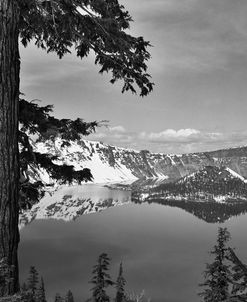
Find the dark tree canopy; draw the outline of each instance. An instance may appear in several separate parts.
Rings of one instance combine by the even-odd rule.
[[[92,290],[91,288],[92,294],[92,301],[95,302],[110,302],[110,297],[107,295],[106,290],[107,286],[115,284],[113,283],[110,276],[108,273],[109,268],[110,260],[107,254],[106,253],[102,253],[99,257],[97,263],[93,268],[93,277],[90,283],[94,284]]]
[[[90,181],[94,178],[89,169],[85,168],[81,170],[76,171],[72,165],[60,165],[53,162],[57,159],[57,156],[38,152],[33,150],[33,143],[31,142],[30,135],[36,136],[36,141],[54,140],[59,136],[63,141],[63,145],[66,146],[72,141],[81,139],[82,135],[85,136],[95,131],[96,127],[100,126],[100,122],[86,122],[79,118],[75,120],[65,119],[58,119],[51,115],[52,110],[52,106],[40,106],[35,102],[29,102],[23,99],[20,99],[19,104],[20,123],[19,138],[19,145],[20,149],[19,154],[20,170],[21,174],[20,181],[20,197],[19,201],[21,209],[29,207],[40,199],[45,192],[44,184],[39,179],[36,181],[30,181],[29,172],[42,168],[46,170],[54,181],[58,181],[62,184],[70,184],[74,182],[78,183]]]
[[[120,79],[124,82],[122,92],[129,90],[136,94],[136,86],[140,91],[140,95],[144,96],[153,90],[153,84],[150,80],[150,76],[147,72],[146,60],[150,59],[150,55],[146,48],[151,45],[141,37],[134,37],[126,33],[130,23],[131,17],[124,7],[118,3],[118,0],[23,0],[19,1],[20,11],[20,27],[19,25],[21,43],[26,47],[30,41],[35,41],[35,44],[48,52],[55,52],[61,58],[66,54],[72,52],[73,45],[79,58],[87,57],[91,49],[95,54],[95,64],[101,65],[100,73],[111,71],[112,75],[111,84]]]
[[[25,177],[25,172],[29,165],[38,164],[47,169],[53,178],[59,178],[62,182],[83,181],[92,177],[89,170],[75,171],[72,166],[63,166],[54,165],[53,158],[46,155],[32,152],[32,148],[25,129],[33,133],[38,133],[43,137],[51,137],[56,132],[61,136],[76,139],[77,132],[87,134],[96,127],[97,123],[86,123],[80,119],[74,120],[58,120],[49,116],[50,107],[38,107],[34,104],[28,104],[20,98],[20,66],[19,43],[22,43],[25,47],[32,41],[39,47],[48,52],[54,52],[61,58],[66,54],[72,52],[73,46],[77,56],[82,59],[88,55],[91,49],[95,54],[95,64],[100,66],[100,73],[111,72],[111,84],[121,79],[123,83],[122,92],[129,91],[133,93],[139,92],[140,96],[147,96],[152,90],[154,85],[150,80],[146,63],[151,58],[147,48],[151,45],[141,37],[134,37],[127,33],[131,19],[129,13],[115,0],[0,0],[0,140],[0,230],[0,260],[5,259],[11,284],[0,283],[0,295],[16,293],[19,288],[17,251],[19,242],[18,215],[20,200],[28,201],[39,198],[41,183],[31,184]],[[18,142],[22,148],[19,155]],[[17,129],[21,121],[22,129]],[[38,122],[33,123],[37,118]]]
[[[230,238],[230,234],[226,228],[219,228],[218,233],[217,243],[211,252],[212,255],[214,255],[214,261],[208,265],[204,273],[205,277],[205,282],[199,285],[204,286],[204,291],[199,294],[205,302],[236,302],[247,301],[247,266],[239,259],[235,253],[232,248],[228,247],[227,244]]]
[[[37,271],[35,267],[33,266],[30,267],[30,268],[28,280],[28,288],[31,292],[33,299],[34,301],[34,297],[38,286],[39,276]]]
[[[208,302],[222,302],[229,298],[230,295],[229,290],[229,283],[231,275],[230,266],[228,263],[226,263],[228,251],[227,243],[230,239],[230,235],[226,228],[219,228],[218,232],[217,243],[211,252],[212,255],[214,255],[214,260],[212,263],[208,264],[205,273],[205,282],[201,285],[206,289],[199,295],[203,297],[203,301]]]
[[[142,97],[146,95],[153,89],[153,83],[149,82],[150,77],[147,73],[146,61],[151,57],[146,48],[151,45],[141,37],[133,37],[125,32],[132,20],[129,14],[117,0],[109,0],[105,1],[99,0],[90,1],[64,0],[26,0],[18,2],[20,9],[19,33],[21,43],[26,47],[32,40],[39,47],[49,52],[55,52],[61,59],[65,54],[71,53],[74,46],[77,57],[84,58],[92,49],[96,56],[95,63],[101,66],[100,72],[112,72],[112,83],[120,79],[124,81],[122,92],[129,90],[135,93],[138,86]],[[64,144],[68,144],[67,140],[74,140],[81,139],[81,135],[87,135],[94,131],[99,124],[95,121],[89,123],[79,118],[75,120],[63,119],[59,120],[50,115],[53,106],[40,106],[36,103],[27,101],[21,98],[19,104],[19,120],[21,127],[19,132],[20,150],[21,187],[20,194],[20,203],[21,207],[29,206],[43,196],[44,190],[40,190],[43,185],[40,181],[30,183],[26,172],[30,167],[35,165],[45,169],[53,179],[57,179],[62,183],[89,181],[93,178],[89,169],[85,168],[81,171],[75,171],[73,166],[54,164],[55,156],[33,152],[27,133],[38,136],[39,140],[52,139],[59,136],[64,140]]]

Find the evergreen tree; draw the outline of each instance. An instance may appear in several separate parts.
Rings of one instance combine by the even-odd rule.
[[[20,114],[20,121],[19,140],[20,152],[19,156],[20,162],[20,192],[19,205],[21,209],[29,208],[42,197],[45,191],[44,185],[40,180],[34,181],[30,181],[29,174],[33,175],[35,170],[42,168],[48,172],[51,178],[60,182],[61,183],[70,183],[73,181],[80,183],[84,181],[91,181],[93,177],[89,169],[85,168],[83,170],[75,171],[73,165],[59,165],[53,162],[57,159],[57,156],[35,152],[29,138],[28,134],[36,135],[37,141],[54,140],[58,137],[62,139],[62,145],[70,145],[70,141],[79,140],[82,135],[88,135],[93,132],[100,123],[96,122],[87,123],[81,119],[72,120],[68,119],[59,120],[51,115],[52,110],[52,106],[46,106],[42,107],[35,103],[20,99],[20,104],[19,108]]]
[[[26,283],[24,282],[21,287],[21,291],[26,292],[28,289],[28,287]]]
[[[46,302],[46,298],[45,291],[44,281],[42,277],[41,276],[39,288],[37,289],[36,296],[36,302]]]
[[[24,282],[21,287],[21,290],[20,291],[23,302],[32,302],[34,301],[34,297],[32,293],[31,294],[31,290],[27,287],[29,286]]]
[[[125,287],[126,281],[124,277],[123,276],[123,269],[122,262],[120,263],[119,274],[116,283],[116,291],[117,289],[116,297],[115,301],[118,302],[124,302],[125,300]]]
[[[102,253],[99,257],[96,265],[94,266],[93,271],[93,277],[91,281],[92,285],[93,283],[94,285],[92,289],[92,297],[94,302],[108,302],[111,300],[110,299],[106,292],[106,288],[110,285],[114,284],[111,279],[109,274],[107,272],[109,269],[109,263],[110,259],[106,253]]]
[[[66,295],[65,300],[65,302],[74,302],[74,298],[72,292],[69,290]]]
[[[230,238],[230,235],[226,228],[219,228],[218,232],[217,243],[211,252],[212,255],[214,255],[214,260],[211,264],[207,264],[206,270],[204,274],[206,279],[204,283],[199,285],[205,287],[204,291],[199,294],[203,299],[203,301],[208,302],[221,302],[225,301],[230,297],[230,293],[231,273],[229,264],[227,262],[228,249],[227,244]]]
[[[112,76],[111,83],[122,80],[123,84],[122,92],[130,90],[134,93],[139,89],[141,97],[146,95],[154,88],[147,70],[146,61],[151,58],[147,48],[150,44],[141,37],[134,37],[125,32],[129,27],[131,16],[117,0],[26,0],[0,0],[0,130],[0,221],[0,259],[7,257],[7,264],[14,267],[8,278],[13,279],[11,286],[2,285],[1,293],[13,294],[19,290],[18,274],[18,261],[17,254],[19,238],[18,221],[19,179],[20,174],[18,142],[19,102],[20,65],[19,42],[26,46],[32,41],[39,47],[48,52],[54,52],[61,58],[66,54],[71,52],[71,47],[75,47],[76,55],[80,58],[86,57],[92,50],[95,54],[95,63],[100,66],[100,73],[111,72]]]
[[[60,294],[58,293],[56,293],[54,302],[63,302],[63,300]]]
[[[28,280],[28,289],[30,290],[32,297],[32,301],[35,301],[36,292],[37,290],[37,286],[39,281],[38,277],[38,273],[35,267],[33,266],[30,267],[30,268]]]
[[[232,281],[232,287],[231,296],[230,300],[235,301],[247,301],[247,266],[244,264],[242,262],[237,256],[232,248],[229,248],[229,254],[228,258],[232,265],[233,276]]]

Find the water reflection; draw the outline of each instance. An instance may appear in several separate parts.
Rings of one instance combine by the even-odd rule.
[[[208,223],[223,223],[232,217],[242,215],[247,213],[247,202],[242,200],[236,201],[219,202],[200,199],[201,200],[167,199],[158,194],[149,193],[152,189],[157,187],[164,183],[168,183],[168,180],[140,180],[130,184],[121,183],[109,184],[104,186],[100,185],[69,186],[64,186],[50,196],[49,194],[44,198],[30,210],[21,214],[20,219],[20,228],[36,219],[61,219],[67,221],[75,220],[82,215],[99,212],[112,207],[124,205],[131,202],[139,204],[147,203],[150,204],[157,204],[181,209]]]
[[[131,202],[131,192],[128,190],[121,190],[112,188],[110,189],[105,186],[88,184],[90,185],[78,186],[63,186],[52,194],[48,194],[37,204],[32,207],[32,209],[24,212],[20,215],[20,229],[35,219],[59,219],[67,221],[74,220],[84,214],[95,213],[114,206],[119,206]]]
[[[112,259],[112,263],[110,272],[114,280],[120,261],[123,261],[125,274],[127,281],[127,291],[139,293],[145,288],[147,298],[151,297],[153,302],[198,302],[198,284],[203,281],[202,273],[209,258],[208,252],[215,241],[218,226],[215,222],[225,222],[231,233],[234,240],[233,245],[239,249],[243,254],[247,251],[246,232],[247,222],[245,217],[240,217],[226,221],[229,217],[247,212],[244,203],[226,204],[216,203],[155,200],[139,198],[143,192],[139,190],[137,185],[130,187],[123,184],[119,185],[115,184],[112,188],[99,186],[68,187],[56,192],[37,205],[25,216],[27,223],[33,219],[33,223],[21,229],[20,262],[21,280],[26,279],[30,265],[35,265],[46,281],[47,295],[51,300],[57,291],[63,293],[69,289],[73,291],[77,301],[85,301],[90,295],[90,288],[91,270],[99,254],[106,251]],[[142,183],[142,187],[156,186],[154,182],[148,184]],[[244,254],[239,256],[245,262]],[[83,215],[89,213],[98,213],[94,215]],[[125,205],[120,208],[116,205]],[[71,221],[66,223],[62,220]],[[110,210],[101,211],[106,208]]]
[[[228,220],[232,217],[242,215],[247,213],[247,203],[245,202],[226,203],[226,204],[214,202],[200,202],[180,200],[179,201],[175,200],[153,199],[146,201],[149,204],[155,203],[171,207],[183,209],[187,212],[192,214],[196,217],[208,223],[223,223]],[[145,201],[134,198],[132,200],[136,203],[144,203]]]

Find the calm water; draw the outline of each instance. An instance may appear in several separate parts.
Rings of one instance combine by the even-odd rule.
[[[19,254],[21,277],[23,281],[27,276],[30,265],[35,265],[45,281],[48,298],[53,300],[55,293],[60,292],[63,296],[69,288],[73,292],[77,302],[82,302],[89,298],[91,285],[87,282],[90,280],[92,267],[100,253],[107,252],[111,258],[111,277],[116,280],[119,264],[123,260],[124,272],[127,281],[126,290],[131,293],[140,293],[143,289],[147,298],[151,298],[152,302],[193,302],[200,301],[197,295],[199,290],[198,283],[203,282],[202,274],[206,262],[210,261],[209,251],[214,245],[219,224],[210,224],[181,209],[157,204],[141,204],[127,203],[122,206],[112,207],[98,213],[83,215],[74,221],[68,222],[61,220],[37,220],[26,226],[21,232],[21,241]],[[232,235],[231,246],[236,247],[236,252],[244,262],[247,262],[247,241],[246,237],[247,221],[246,215],[231,218],[220,226],[227,226]],[[121,198],[130,192],[119,191]],[[113,191],[109,190],[110,197]]]

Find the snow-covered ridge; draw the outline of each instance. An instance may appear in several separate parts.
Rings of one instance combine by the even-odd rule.
[[[142,188],[147,186],[142,184],[144,180],[148,182],[147,190],[160,184],[158,183],[152,183],[156,180],[165,180],[178,182],[182,179],[185,181],[191,181],[203,173],[206,175],[218,177],[222,179],[228,179],[237,178],[246,183],[247,171],[247,147],[239,149],[222,150],[209,153],[202,153],[177,155],[157,153],[152,153],[146,150],[140,151],[115,147],[98,142],[87,141],[83,140],[75,142],[64,143],[60,138],[53,141],[40,142],[33,145],[34,150],[38,152],[47,153],[58,157],[57,163],[73,165],[77,171],[85,168],[89,168],[94,176],[94,184],[88,184],[81,186],[75,185],[69,186],[60,184],[55,182],[43,168],[36,171],[30,171],[30,179],[37,180],[39,179],[48,184],[54,184],[40,201],[29,210],[21,215],[20,226],[23,226],[35,219],[46,219],[51,218],[58,219],[62,219],[67,221],[72,220],[83,214],[93,213],[113,206],[125,204],[131,202],[131,191],[120,191],[116,188],[109,193],[109,189],[100,185],[95,185],[95,183],[106,183],[113,182],[118,183],[124,181],[130,183],[138,180]],[[190,192],[185,196],[179,196],[179,192],[168,192],[166,196],[160,197],[173,200],[191,200],[191,196]],[[223,203],[233,196],[222,194],[214,195],[216,202]],[[144,200],[153,198],[152,194],[142,196]],[[196,196],[196,200],[201,199],[205,200],[205,194]],[[225,167],[225,171],[221,171],[220,167]]]
[[[39,152],[53,154],[58,156],[60,158],[55,163],[61,164],[65,163],[66,164],[74,166],[75,170],[80,170],[84,168],[89,168],[94,178],[94,183],[102,183],[116,181],[135,180],[138,178],[120,162],[117,162],[114,166],[109,163],[109,158],[101,154],[103,150],[107,151],[107,147],[104,145],[96,142],[86,141],[74,142],[70,142],[70,146],[62,147],[62,140],[58,139],[54,142],[48,141],[44,143],[40,142],[35,145],[35,150]]]
[[[62,139],[56,139],[55,142],[49,141],[36,143],[34,147],[36,151],[56,155],[59,157],[58,163],[64,163],[75,166],[76,171],[85,168],[89,168],[93,175],[95,183],[117,182],[148,178],[178,179],[197,171],[206,166],[218,166],[223,164],[241,177],[247,178],[247,147],[223,150],[211,152],[176,155],[172,154],[152,153],[146,150],[139,151],[131,149],[126,149],[104,144],[99,142],[83,140],[75,142],[69,142],[71,145],[63,145]],[[46,175],[45,171],[40,171],[42,180],[49,182],[49,175]]]
[[[245,183],[247,183],[247,179],[246,179],[242,176],[237,173],[231,169],[227,167],[226,169],[232,176],[241,180]]]
[[[235,201],[247,201],[246,186],[247,180],[243,177],[231,169],[226,167],[207,166],[202,169],[189,175],[182,178],[174,183],[174,187],[164,184],[156,188],[155,189],[154,194],[161,195],[161,197],[170,200],[172,199],[177,200],[191,200],[199,202],[200,201],[214,201],[220,203]]]

